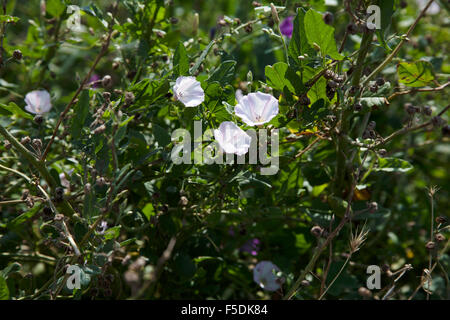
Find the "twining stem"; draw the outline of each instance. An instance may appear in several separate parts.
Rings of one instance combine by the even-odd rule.
[[[394,58],[401,48],[406,41],[409,41],[409,37],[412,32],[419,21],[425,14],[425,13],[434,0],[429,0],[428,2],[414,22],[410,27],[405,35],[402,36],[401,40],[395,48],[386,58],[362,83],[363,87],[366,84],[376,75],[382,70],[383,70],[388,63]]]
[[[61,114],[54,129],[52,136],[43,153],[40,161],[44,163],[47,156],[50,150],[50,148],[55,139],[59,128],[66,115],[69,111],[77,99],[82,90],[84,89],[97,65],[103,56],[107,53],[108,49],[111,39],[113,31],[115,13],[117,12],[117,6],[118,8],[117,2],[114,7],[113,19],[110,24],[107,38],[95,60],[90,69],[83,80],[69,103],[65,108]]]

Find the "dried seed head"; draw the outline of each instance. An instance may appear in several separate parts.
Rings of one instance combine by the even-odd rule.
[[[448,125],[444,125],[441,130],[442,131],[442,135],[445,137],[449,137],[450,135],[450,125],[446,124]]]
[[[90,183],[86,183],[84,187],[84,190],[85,194],[89,194],[91,191],[91,185]]]
[[[36,115],[33,120],[34,120],[35,123],[39,125],[41,125],[43,123],[44,119],[45,118],[41,115]]]
[[[324,77],[328,80],[333,79],[335,75],[335,74],[332,70],[328,69],[324,72]]]
[[[310,286],[310,282],[307,280],[302,280],[301,282],[301,286],[306,287]]]
[[[4,146],[6,150],[7,150],[11,149],[12,145],[11,144],[7,139],[5,142],[4,140]]]
[[[358,228],[355,233],[356,234],[351,233],[351,237],[349,243],[350,251],[352,254],[360,249],[362,245],[366,239],[369,232],[365,225],[364,225],[358,233]]]
[[[347,31],[348,33],[353,35],[357,33],[358,30],[355,24],[351,23],[349,24],[348,24],[346,28],[347,28]]]
[[[376,122],[374,121],[370,121],[367,126],[367,130],[374,130],[376,127]]]
[[[352,86],[349,90],[349,94],[351,95],[355,95],[359,90],[359,87],[357,86]]]
[[[103,77],[102,82],[102,86],[105,88],[111,87],[110,86],[112,82],[112,80],[111,76],[107,75]]]
[[[446,239],[444,235],[440,233],[437,233],[435,236],[436,243],[437,242],[442,242],[446,240],[444,239]]]
[[[170,19],[170,23],[174,25],[178,23],[179,20],[175,17],[171,17]]]
[[[181,196],[179,203],[179,205],[184,207],[187,206],[189,201],[188,201],[187,197],[183,196]]]
[[[410,103],[406,103],[404,106],[405,111],[410,115],[414,115],[415,113],[419,112],[419,108],[414,106]]]
[[[423,114],[427,116],[431,116],[432,112],[432,108],[430,106],[426,105],[427,106],[423,106],[421,111],[422,111]]]
[[[325,12],[323,15],[323,20],[326,24],[331,25],[333,23],[334,19],[334,17],[332,13],[330,12]]]
[[[319,226],[315,226],[311,228],[311,234],[318,238],[321,236],[324,230]]]
[[[126,92],[125,95],[125,104],[128,106],[132,104],[134,102],[135,98],[134,94],[131,92]]]
[[[443,126],[445,124],[445,120],[443,119],[439,116],[436,116],[432,118],[431,121],[434,127],[438,128]]]
[[[333,80],[329,80],[328,83],[327,83],[330,88],[337,88],[338,84]]]
[[[25,136],[27,137],[23,137],[21,140],[21,144],[23,145],[26,145],[30,143],[31,142],[31,138],[29,136]]]
[[[105,185],[106,185],[106,181],[104,177],[99,177],[98,179],[97,177],[96,184],[97,186],[102,187]]]
[[[354,111],[358,112],[362,110],[362,106],[360,102],[356,102],[353,106]]]
[[[367,206],[370,213],[374,213],[374,212],[378,211],[378,203],[376,202],[369,202]]]
[[[104,125],[102,125],[93,130],[93,133],[96,134],[100,134],[104,132],[106,128],[106,126]]]
[[[383,86],[385,84],[385,80],[381,77],[380,77],[376,79],[376,84],[379,86]]]
[[[253,7],[260,7],[261,5],[262,4],[256,1],[253,1],[252,4]]]
[[[443,216],[438,216],[437,218],[436,216],[436,220],[435,218],[436,223],[441,224],[445,224],[447,222],[447,218]]]
[[[428,241],[430,242],[427,242],[426,247],[427,250],[432,250],[436,247],[436,243],[432,241]]]
[[[30,191],[27,189],[25,189],[22,191],[21,200],[26,200],[24,199],[28,198]]]
[[[379,149],[378,152],[379,156],[383,157],[387,154],[387,150],[385,149]]]
[[[252,33],[253,29],[252,25],[250,24],[246,24],[244,28],[247,33]]]
[[[376,84],[372,85],[369,87],[369,89],[372,93],[376,93],[378,90],[378,85]]]
[[[40,150],[42,147],[42,141],[39,139],[33,139],[32,142],[33,147],[38,150]]]
[[[21,60],[23,56],[21,51],[19,50],[14,50],[13,54],[13,58],[17,60]]]
[[[299,97],[299,104],[302,106],[308,106],[311,102],[308,96],[306,95],[308,94],[303,94],[303,95]]]
[[[111,94],[110,92],[103,92],[102,97],[103,95],[103,98],[107,101],[105,102],[110,102]]]
[[[358,294],[364,298],[371,298],[372,296],[372,292],[368,289],[365,287],[360,287],[358,290]]]

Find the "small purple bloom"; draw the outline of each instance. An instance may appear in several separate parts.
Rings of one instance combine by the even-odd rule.
[[[90,83],[88,84],[92,84],[92,88],[98,88],[99,86],[100,85],[96,82],[100,80],[100,76],[96,74],[93,74],[90,78],[88,82]]]
[[[260,240],[256,238],[255,238],[247,241],[240,249],[241,252],[246,252],[254,256],[256,256],[258,253],[260,249]]]
[[[285,19],[284,19],[280,25],[280,29],[282,34],[290,38],[292,36],[293,28],[294,27],[293,24],[294,17],[292,16],[290,16]]]

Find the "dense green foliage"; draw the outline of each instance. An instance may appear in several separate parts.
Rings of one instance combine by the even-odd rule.
[[[450,35],[447,1],[439,1],[440,11],[422,16],[416,1],[292,1],[261,1],[262,6],[239,0],[193,1],[131,0],[107,1],[73,0],[0,1],[0,64],[0,299],[137,299],[282,299],[345,299],[382,298],[400,277],[386,299],[426,299],[428,293],[420,286],[422,279],[431,299],[450,299],[448,276],[450,261],[447,249],[450,180],[449,169],[448,85],[450,66],[447,53]],[[258,91],[272,94],[279,102],[279,115],[260,127],[279,130],[279,171],[274,175],[261,175],[261,164],[174,164],[170,157],[174,146],[171,134],[180,127],[194,133],[194,121],[202,120],[203,131],[218,128],[223,121],[233,121],[243,129],[250,129],[234,113],[237,89],[244,94]],[[179,76],[195,76],[206,93],[203,104],[189,108],[175,99],[173,86]],[[283,282],[279,291],[265,291],[253,279],[253,268],[260,261],[271,261],[279,268]],[[25,96],[36,89],[50,92],[52,110],[36,116],[25,109]],[[382,290],[366,290],[367,265],[382,266]],[[368,30],[366,8],[373,3],[381,7],[381,30]],[[81,267],[81,290],[69,290],[66,286],[68,264]],[[68,29],[69,4],[81,7],[81,30]],[[286,36],[279,24],[293,22],[292,37]],[[367,233],[360,243],[352,235]],[[431,281],[424,277],[432,266]]]

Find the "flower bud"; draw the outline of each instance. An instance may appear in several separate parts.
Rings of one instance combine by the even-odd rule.
[[[280,22],[280,21],[277,10],[272,2],[270,5],[271,8],[272,18],[274,22],[274,23],[278,25]]]
[[[379,149],[378,152],[379,156],[384,157],[387,153],[386,149]]]
[[[426,249],[431,251],[432,250],[436,247],[436,243],[432,241],[428,241],[430,242],[427,242],[426,247]]]
[[[430,106],[426,105],[427,106],[423,106],[421,111],[422,111],[423,114],[427,116],[431,116],[432,112],[432,108]]]
[[[21,144],[24,145],[29,144],[31,142],[31,138],[27,136],[25,138],[24,136],[21,140]]]
[[[13,54],[13,58],[17,60],[21,60],[23,56],[21,51],[19,50],[14,50]]]
[[[440,233],[438,233],[435,235],[435,240],[438,242],[442,242],[446,240],[444,239],[446,239],[444,235]]]
[[[437,218],[436,216],[436,220],[435,218],[436,223],[441,224],[445,224],[447,222],[447,218],[443,216],[438,216]]]
[[[4,146],[6,150],[7,150],[11,149],[12,145],[11,144],[7,139],[4,143]]]
[[[35,116],[33,120],[36,124],[41,125],[43,123],[44,119],[45,118],[41,115],[39,114]]]
[[[104,88],[108,88],[111,84],[112,83],[112,79],[111,76],[107,75],[103,77],[102,81],[102,85]]]
[[[360,287],[358,290],[358,294],[364,298],[371,298],[372,296],[372,292],[368,289],[364,287]]]
[[[33,139],[32,142],[33,147],[36,149],[40,150],[42,147],[42,141],[39,139]]]
[[[318,238],[322,235],[323,231],[323,230],[324,229],[319,226],[313,226],[311,230],[311,234]]]
[[[334,17],[332,13],[330,12],[325,12],[323,15],[323,20],[326,24],[331,25],[333,23]]]
[[[356,25],[352,23],[348,24],[346,28],[347,28],[347,31],[348,33],[353,35],[357,33],[358,30],[357,29]]]
[[[104,132],[106,128],[106,126],[104,125],[102,125],[93,130],[93,133],[96,134],[100,134]]]
[[[125,104],[128,106],[132,104],[134,102],[135,98],[134,94],[131,92],[126,92],[125,95]]]

